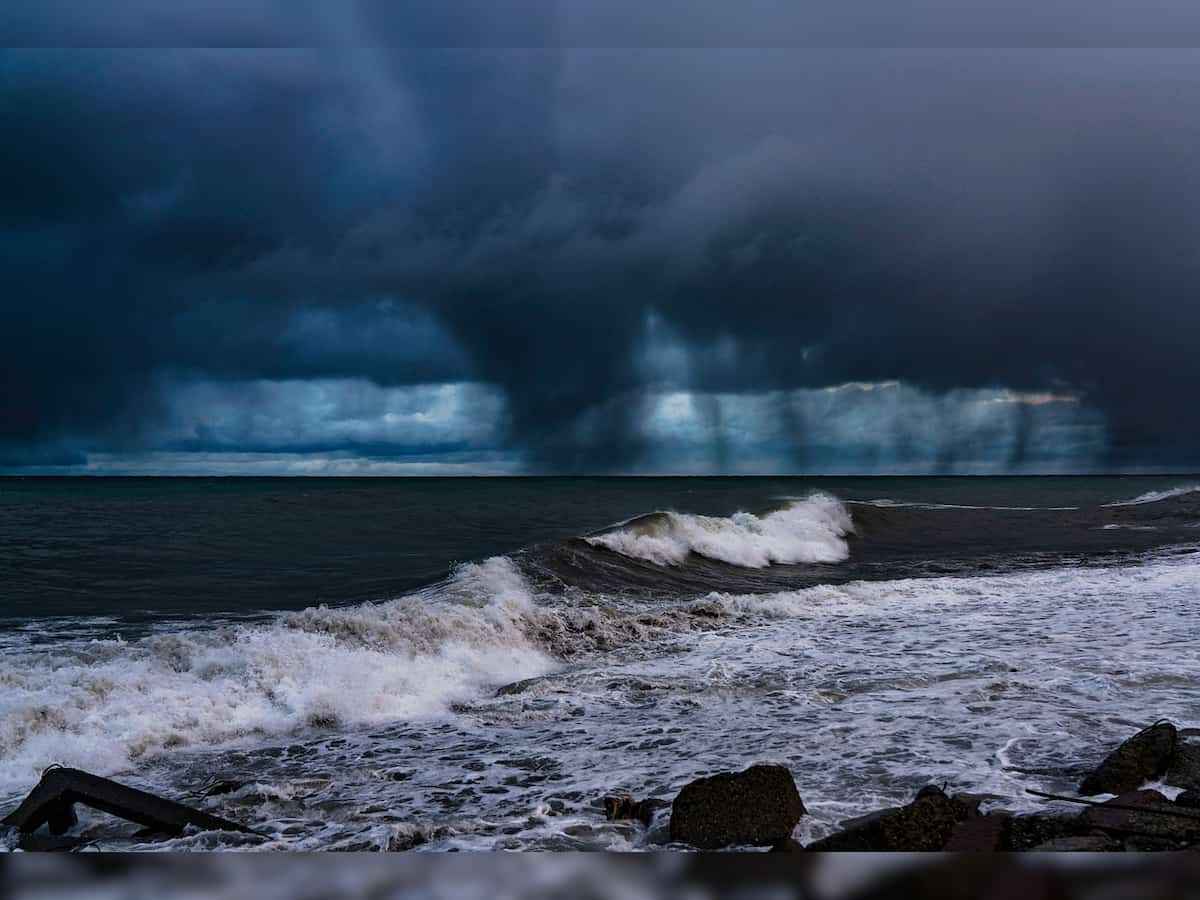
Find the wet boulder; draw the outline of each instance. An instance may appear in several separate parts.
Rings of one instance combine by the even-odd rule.
[[[1121,842],[1103,833],[1097,832],[1088,834],[1055,838],[1030,849],[1035,852],[1118,852],[1124,849]]]
[[[1083,823],[1076,816],[1037,813],[1013,816],[1008,825],[1005,849],[1013,851],[1061,849],[1065,850],[1086,848],[1100,842],[1084,840],[1099,837],[1108,838],[1105,834]]]
[[[758,764],[738,773],[726,772],[699,779],[685,786],[673,802],[670,823],[670,840],[703,849],[715,849],[732,846],[771,846],[786,840],[806,811],[790,771],[783,766]]]
[[[957,823],[943,848],[946,852],[990,852],[1001,851],[1007,848],[1009,825],[1012,817],[1009,813],[994,812],[983,815],[969,817]]]
[[[790,837],[788,837],[771,845],[770,853],[796,853],[805,852],[805,849],[801,843]]]
[[[845,823],[844,829],[809,845],[808,850],[847,851],[939,851],[945,847],[959,824],[978,815],[979,798],[963,796],[950,796],[938,787],[928,786],[919,791],[915,799],[907,806],[885,809]]]
[[[1156,790],[1140,790],[1121,794],[1103,804],[1085,809],[1077,819],[1083,825],[1115,834],[1157,839],[1180,847],[1200,841],[1200,816],[1174,804]]]
[[[937,857],[906,860],[907,864],[887,865],[871,860],[862,860],[863,870],[857,879],[863,885],[858,890],[840,891],[838,895],[860,900],[896,900],[900,898],[920,898],[924,900],[977,900],[981,897],[1027,900],[1064,900],[1097,894],[1069,890],[1078,876],[1075,870],[1060,871],[1051,866],[1035,866],[1005,857],[948,854]]]
[[[1164,780],[1167,784],[1193,791],[1200,790],[1200,741],[1182,738],[1176,742],[1175,750],[1168,767]]]
[[[1175,797],[1174,803],[1179,807],[1186,809],[1200,810],[1200,791],[1196,790],[1186,790]]]
[[[1084,778],[1077,791],[1082,795],[1089,796],[1103,793],[1120,794],[1135,790],[1143,784],[1164,774],[1172,761],[1178,740],[1177,728],[1169,722],[1160,722],[1139,732],[1127,740],[1105,758],[1097,769]]]

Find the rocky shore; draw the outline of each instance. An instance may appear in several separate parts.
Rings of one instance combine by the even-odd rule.
[[[1084,806],[1078,813],[1013,814],[1000,809],[982,810],[987,798],[966,794],[951,794],[934,784],[921,789],[907,805],[883,809],[842,823],[839,830],[803,847],[792,835],[806,810],[789,769],[779,765],[757,764],[741,772],[718,773],[689,783],[671,803],[660,799],[604,798],[608,819],[637,819],[649,828],[660,830],[663,841],[704,850],[767,847],[774,851],[1165,851],[1200,847],[1200,730],[1181,730],[1169,722],[1158,722],[1127,739],[1080,782],[1077,798],[1031,792],[1046,799]],[[1145,785],[1155,781],[1181,790],[1173,799]],[[1099,795],[1113,795],[1108,799],[1092,800]]]
[[[1028,792],[1058,805],[1055,812],[1015,814],[998,807],[999,798],[948,792],[944,786],[927,785],[905,805],[881,809],[841,823],[837,830],[805,845],[795,839],[796,828],[807,812],[791,772],[784,765],[760,763],[739,772],[719,772],[690,782],[673,799],[606,796],[602,802],[605,818],[646,829],[646,846],[702,850],[769,848],[777,852],[814,851],[1168,851],[1200,847],[1200,729],[1183,729],[1163,720],[1141,730],[1118,746],[1081,780],[1074,796]],[[51,769],[18,808],[9,813],[0,824],[19,833],[23,849],[74,849],[75,806],[82,805],[143,825],[140,836],[181,834],[184,829],[235,832],[255,838],[272,840],[273,835],[88,773],[69,769]],[[441,838],[437,829],[393,837],[387,849],[409,850]],[[220,782],[206,790],[205,797],[238,789],[237,783]],[[1060,811],[1067,803],[1077,808],[1070,812]]]

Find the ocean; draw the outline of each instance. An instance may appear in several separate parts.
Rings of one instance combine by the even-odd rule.
[[[15,805],[51,763],[79,767],[183,800],[265,830],[270,838],[196,833],[166,841],[134,837],[130,824],[84,811],[79,839],[101,849],[653,849],[667,840],[663,829],[605,820],[600,800],[609,793],[669,799],[693,777],[764,761],[788,765],[809,810],[796,837],[818,838],[847,818],[906,799],[927,782],[983,794],[989,807],[1021,811],[1044,807],[1026,788],[1066,792],[1115,743],[1159,717],[1200,726],[1200,476],[998,478],[466,478],[462,479],[0,478],[0,813]]]

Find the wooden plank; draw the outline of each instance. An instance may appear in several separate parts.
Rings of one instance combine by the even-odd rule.
[[[45,772],[41,780],[19,806],[0,823],[26,833],[34,832],[45,823],[55,835],[63,833],[74,824],[73,805],[80,804],[137,823],[153,831],[168,834],[178,834],[189,826],[202,830],[227,831],[255,834],[261,833],[240,824],[81,770],[57,767]]]

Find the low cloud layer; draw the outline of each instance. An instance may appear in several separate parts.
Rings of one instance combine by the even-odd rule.
[[[459,466],[480,471],[960,471],[1181,468],[1199,465],[1200,310],[1194,236],[1200,223],[1200,123],[1190,109],[1200,87],[1200,60],[1164,51],[383,50],[330,48],[316,51],[10,51],[0,57],[0,266],[5,327],[0,334],[0,467],[9,470],[184,468],[310,464]],[[371,24],[349,11],[325,23],[351,42]]]

